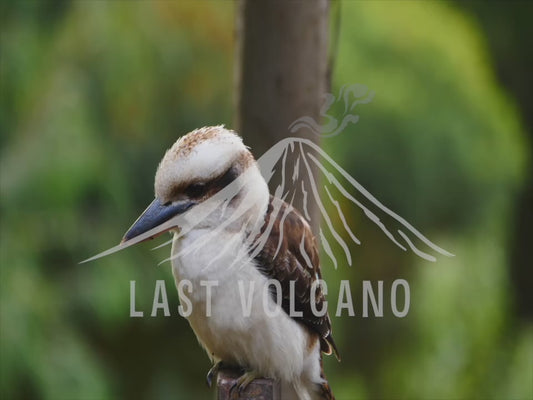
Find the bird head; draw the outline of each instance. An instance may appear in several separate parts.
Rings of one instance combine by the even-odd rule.
[[[206,202],[238,178],[247,177],[243,185],[238,186],[239,193],[230,194],[233,198],[246,190],[255,189],[260,199],[268,200],[268,189],[264,180],[260,174],[253,156],[236,133],[221,126],[213,126],[195,130],[177,140],[173,146],[168,150],[160,163],[155,176],[155,198],[152,202],[124,235],[123,242],[133,239],[159,226],[164,229],[157,230],[146,239],[151,238],[177,227],[176,225],[168,225],[168,221]]]

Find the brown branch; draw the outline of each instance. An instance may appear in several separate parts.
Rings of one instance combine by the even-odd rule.
[[[240,393],[237,387],[237,381],[241,374],[237,371],[228,369],[221,369],[218,374],[217,383],[217,399],[220,400],[273,400],[281,400],[281,391],[279,382],[268,378],[258,378],[254,380]]]

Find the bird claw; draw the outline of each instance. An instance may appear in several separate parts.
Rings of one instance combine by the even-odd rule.
[[[256,372],[252,371],[247,371],[237,379],[236,383],[232,386],[231,392],[233,392],[236,387],[240,396],[243,392],[251,382],[255,379],[259,377],[259,376]]]
[[[218,376],[219,371],[223,366],[223,365],[222,361],[218,361],[220,362],[215,363],[212,367],[208,372],[206,378],[207,384],[209,388],[211,388],[213,379],[217,374]]]

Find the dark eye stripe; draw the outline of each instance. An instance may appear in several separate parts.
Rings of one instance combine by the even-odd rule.
[[[238,177],[239,173],[239,172],[236,167],[230,167],[224,174],[217,179],[217,185],[221,188],[225,187]]]
[[[191,198],[196,198],[201,196],[205,193],[206,189],[206,185],[203,183],[193,183],[186,188],[185,193]]]
[[[190,198],[194,198],[197,199],[203,196],[208,192],[215,193],[222,189],[236,179],[239,175],[239,171],[235,166],[228,168],[228,170],[218,177],[208,182],[202,182],[192,183],[180,191]],[[176,197],[180,192],[176,192]]]

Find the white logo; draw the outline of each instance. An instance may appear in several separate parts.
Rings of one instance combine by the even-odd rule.
[[[288,137],[275,144],[256,161],[266,182],[270,182],[276,174],[281,174],[274,196],[282,201],[275,201],[271,221],[278,217],[283,200],[293,208],[294,198],[302,198],[304,202],[297,207],[307,220],[311,219],[309,211],[311,201],[317,205],[324,222],[319,231],[318,240],[337,269],[339,261],[326,237],[332,237],[342,249],[342,258],[348,265],[352,264],[351,246],[343,238],[349,237],[352,243],[359,245],[363,242],[350,227],[346,218],[346,203],[359,208],[396,246],[405,251],[409,251],[426,260],[435,262],[438,255],[453,256],[453,254],[443,249],[431,241],[406,220],[385,206],[346,171],[328,154],[311,140],[297,137]],[[342,86],[338,98],[328,93],[320,114],[326,119],[326,124],[320,125],[310,117],[300,117],[289,126],[291,133],[306,128],[323,137],[336,135],[350,123],[356,123],[360,117],[351,113],[356,105],[369,103],[375,94],[363,85]],[[227,206],[238,193],[246,179],[244,173],[212,197],[187,211],[136,237],[84,261],[88,262],[111,254],[143,241],[163,231],[179,226],[175,240],[186,234],[216,210],[226,210]],[[216,239],[221,232],[244,214],[251,205],[244,198],[221,225],[207,234],[197,238],[193,243],[162,262],[197,251],[205,244]],[[262,249],[271,231],[272,225],[260,232],[261,223],[257,223],[257,232],[251,232],[241,254],[236,254],[233,264],[227,268],[239,267],[245,259],[256,256]],[[344,111],[341,122],[327,113],[336,99],[344,103]],[[326,210],[332,207],[341,223],[335,226]],[[292,164],[286,163],[289,155],[296,161]],[[171,239],[156,248],[171,244]],[[321,188],[325,194],[324,199],[320,197]],[[215,257],[211,263],[216,263],[219,258]],[[264,216],[257,216],[259,221]]]

